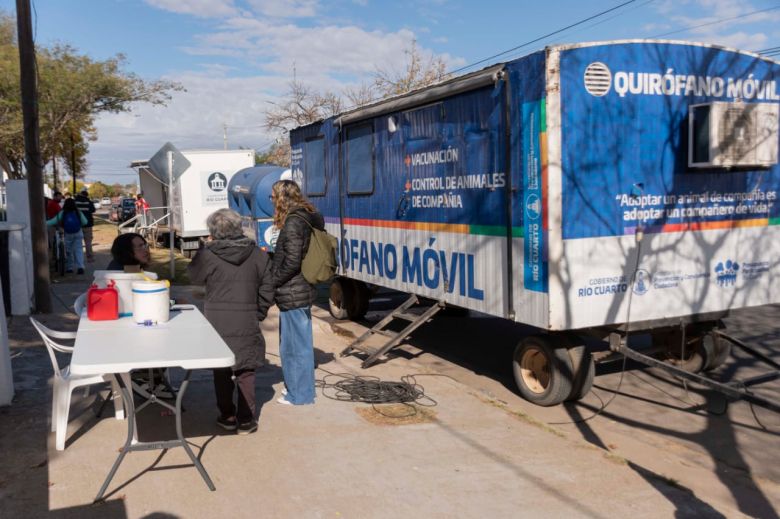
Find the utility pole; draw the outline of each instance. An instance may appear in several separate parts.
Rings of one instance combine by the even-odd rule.
[[[226,150],[228,149],[227,138],[227,124],[225,123],[223,123],[223,134],[224,150]]]
[[[25,163],[27,174],[33,256],[35,307],[38,312],[51,313],[50,280],[49,274],[48,237],[46,228],[43,189],[42,164],[39,141],[37,80],[35,66],[35,51],[32,30],[30,0],[16,0],[18,42],[20,66],[20,78],[25,147]]]

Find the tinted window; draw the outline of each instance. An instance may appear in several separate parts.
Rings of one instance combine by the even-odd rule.
[[[373,192],[374,174],[373,145],[373,133],[371,124],[348,128],[347,133],[346,143],[347,151],[347,188],[349,194],[367,194]]]
[[[709,121],[710,117],[710,106],[706,105],[694,108],[693,119],[693,163],[697,163],[708,162],[710,159],[709,155],[710,133]]]
[[[325,155],[324,138],[321,137],[304,142],[304,172],[306,195],[324,195],[326,191],[325,166]]]

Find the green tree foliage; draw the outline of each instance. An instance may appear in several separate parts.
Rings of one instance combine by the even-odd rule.
[[[183,90],[180,85],[167,81],[147,81],[124,69],[126,59],[121,53],[104,61],[93,60],[67,45],[58,44],[48,48],[37,48],[38,92],[41,155],[48,161],[55,157],[61,157],[72,176],[74,167],[78,176],[84,175],[89,142],[98,138],[94,123],[99,114],[130,111],[132,103],[141,102],[164,104],[170,99],[170,91]],[[15,22],[11,16],[0,11],[0,165],[14,178],[24,177],[24,150],[19,72],[19,56],[15,38]]]
[[[100,199],[104,197],[111,196],[110,186],[107,185],[102,182],[98,181],[91,184],[88,190],[90,198],[95,198]]]

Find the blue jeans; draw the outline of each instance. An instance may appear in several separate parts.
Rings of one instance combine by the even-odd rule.
[[[311,313],[310,306],[286,311],[280,311],[280,355],[284,380],[288,391],[286,399],[292,403],[298,405],[314,403],[315,390],[313,340]]]
[[[75,268],[82,269],[84,268],[83,248],[83,233],[81,229],[77,233],[64,233],[64,237],[66,256],[66,270],[72,270]]]

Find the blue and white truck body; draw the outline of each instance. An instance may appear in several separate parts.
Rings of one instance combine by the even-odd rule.
[[[780,104],[780,63],[747,51],[687,42],[634,40],[552,46],[528,56],[304,126],[290,132],[293,175],[302,175],[304,192],[324,215],[328,231],[339,239],[340,276],[419,295],[552,331],[658,321],[780,302],[780,167],[778,163],[778,108]]]

